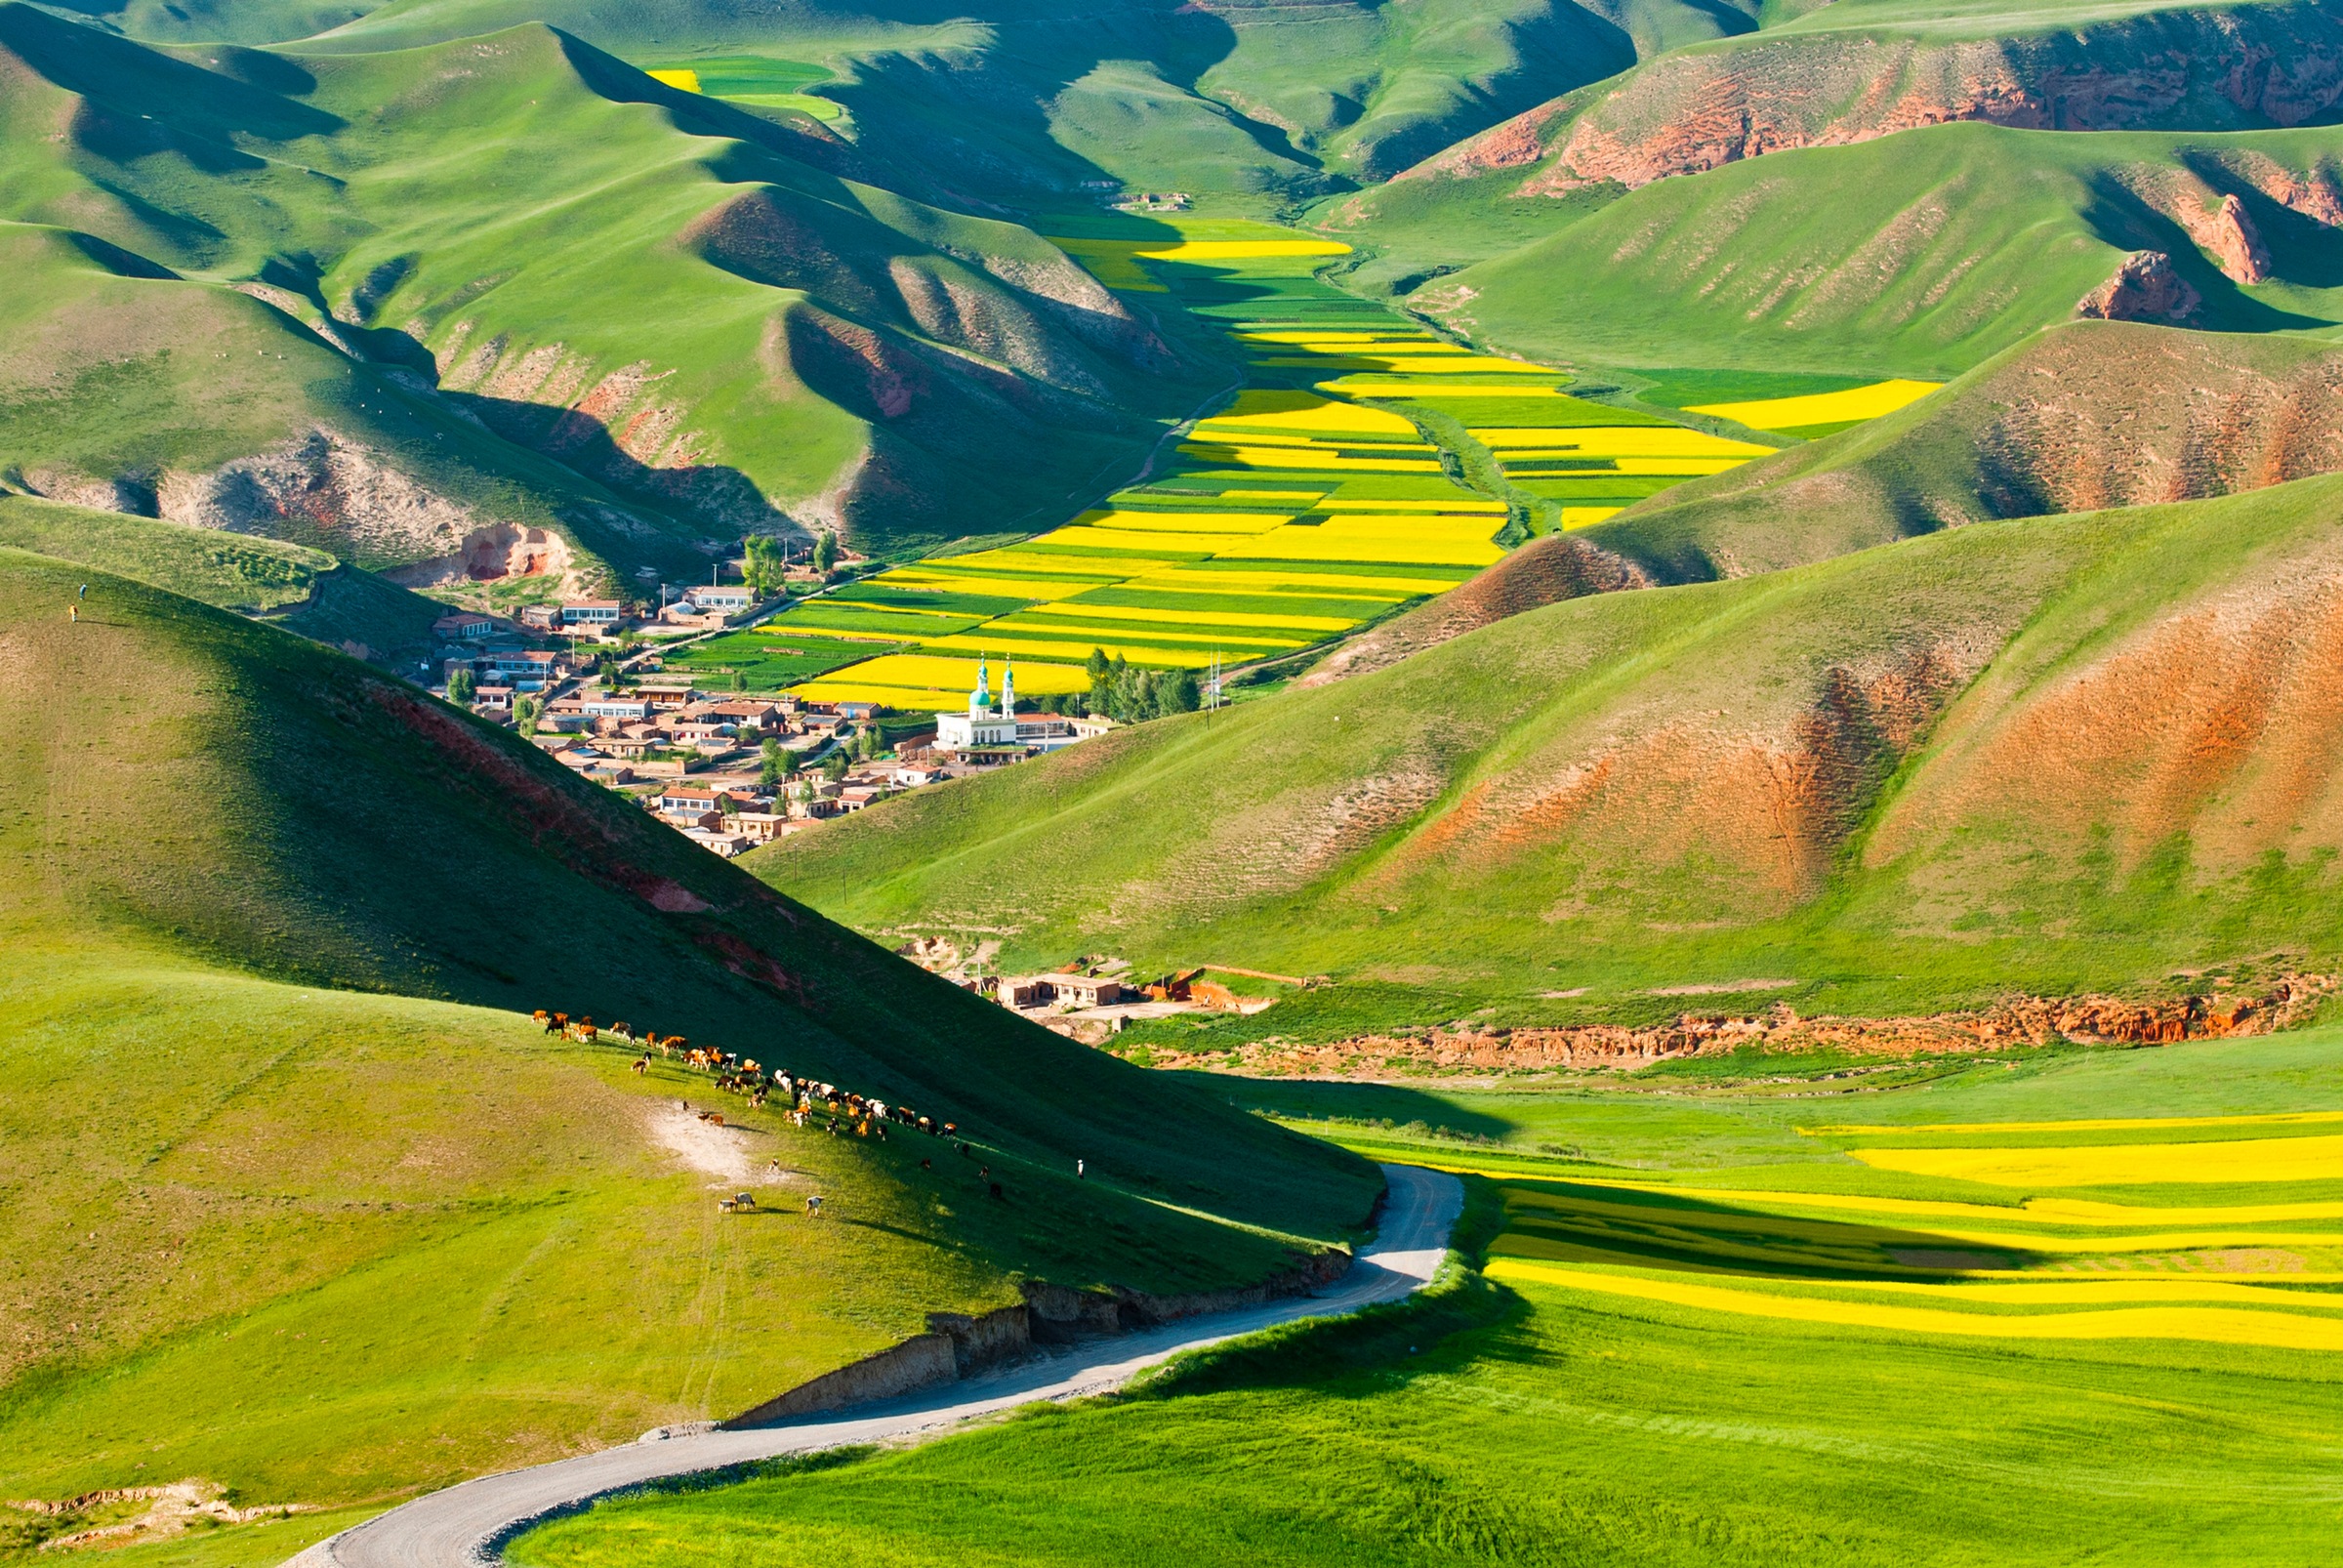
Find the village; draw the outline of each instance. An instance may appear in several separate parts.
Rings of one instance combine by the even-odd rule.
[[[808,700],[789,691],[707,690],[712,674],[667,668],[676,651],[698,638],[750,625],[790,599],[767,602],[746,585],[697,586],[653,610],[613,598],[528,605],[510,618],[460,610],[435,621],[434,690],[451,703],[515,729],[572,771],[630,799],[708,850],[726,858],[890,797],[1062,749],[1115,727],[1101,717],[1017,713],[1012,670],[1005,664],[997,700],[985,659],[966,714],[900,715],[872,702]]]

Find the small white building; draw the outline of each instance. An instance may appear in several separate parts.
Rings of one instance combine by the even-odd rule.
[[[1014,710],[1013,669],[1005,663],[1000,714],[994,714],[989,686],[989,662],[980,655],[978,684],[970,694],[967,713],[939,713],[934,750],[959,752],[1017,748],[1020,743]]]

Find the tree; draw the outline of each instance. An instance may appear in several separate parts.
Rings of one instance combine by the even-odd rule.
[[[747,688],[747,681],[745,674],[735,669],[729,676],[729,689],[735,692],[745,692]]]
[[[825,763],[823,768],[824,776],[832,782],[843,780],[848,770],[848,762],[844,750],[841,748],[833,751]]]
[[[1186,713],[1198,711],[1202,702],[1202,692],[1194,673],[1187,670],[1180,670],[1159,684],[1159,701],[1167,713]]]
[[[873,727],[865,726],[858,731],[855,742],[855,754],[858,760],[869,761],[877,755],[878,748],[876,731]]]
[[[513,707],[516,726],[521,734],[534,736],[543,709],[542,700],[532,696],[523,696],[515,699]]]
[[[779,541],[769,536],[750,536],[745,543],[746,562],[744,576],[748,587],[760,597],[769,597],[783,591],[786,571],[784,553]]]
[[[776,739],[768,738],[761,742],[760,779],[766,787],[776,787],[783,782],[791,768],[791,763],[785,748]]]
[[[838,555],[838,542],[834,532],[825,531],[816,539],[812,554],[812,564],[818,572],[827,573],[836,566]]]
[[[452,704],[469,707],[473,700],[476,690],[476,681],[471,669],[460,668],[450,673],[446,684],[447,700]]]

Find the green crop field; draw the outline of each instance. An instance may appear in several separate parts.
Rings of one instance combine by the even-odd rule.
[[[1483,1091],[1214,1081],[1246,1102],[1381,1156],[1476,1172],[1464,1263],[1418,1305],[1195,1360],[1138,1393],[1023,1418],[904,1453],[840,1456],[724,1488],[619,1500],[530,1533],[513,1550],[525,1568],[931,1561],[942,1555],[1039,1563],[1468,1563],[1511,1561],[1879,1563],[2322,1561],[2334,1520],[2321,1454],[2343,1409],[2333,1268],[2343,1258],[2343,1164],[2333,1154],[2343,1033],[1975,1064],[1921,1088],[1790,1099],[1757,1090],[1686,1097],[1616,1089]]]

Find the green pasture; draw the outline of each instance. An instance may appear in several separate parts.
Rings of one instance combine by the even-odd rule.
[[[517,740],[315,643],[86,564],[0,550],[0,692],[23,718],[0,743],[0,1000],[12,1021],[0,1063],[0,1239],[22,1330],[0,1348],[0,1495],[51,1499],[192,1475],[229,1486],[241,1504],[382,1505],[422,1487],[622,1440],[664,1422],[720,1417],[923,1329],[926,1311],[1007,1303],[1018,1276],[1178,1290],[1240,1283],[1290,1265],[1292,1251],[1340,1240],[1368,1208],[1375,1177],[1360,1162],[1037,1030],[794,906]],[[629,1047],[550,1038],[528,1016],[541,1006],[717,1045],[961,1123],[972,1154],[911,1134],[871,1141],[792,1128],[663,1061],[637,1076]],[[236,561],[315,563],[293,549],[227,538],[228,564],[155,552],[149,571],[232,598]],[[718,1195],[756,1190],[769,1212],[719,1217]],[[221,1531],[223,1568],[264,1536]],[[12,500],[0,521],[58,519]],[[809,1191],[830,1199],[818,1228],[802,1211]],[[719,1134],[681,1103],[727,1113]]]
[[[1449,1563],[2203,1564],[2322,1561],[2337,1507],[2322,1458],[2343,1424],[2343,1364],[2335,1353],[2165,1339],[1991,1338],[1809,1323],[1632,1299],[1468,1266],[1486,1254],[1508,1258],[1553,1199],[1599,1191],[1673,1228],[1629,1275],[1747,1283],[1766,1266],[1702,1256],[1736,1235],[1737,1210],[1669,1196],[1666,1184],[2012,1204],[2021,1194],[1871,1173],[1800,1126],[2224,1115],[2342,1108],[2343,1033],[2328,1029],[2285,1037],[1982,1063],[1916,1088],[1798,1099],[1553,1089],[1503,1091],[1212,1080],[1241,1102],[1381,1157],[1504,1173],[1472,1178],[1459,1264],[1415,1302],[1204,1352],[1124,1395],[1037,1411],[903,1452],[849,1452],[719,1484],[618,1499],[525,1535],[512,1552],[525,1568],[834,1562],[889,1566],[949,1556],[1014,1563]],[[1841,1252],[1930,1241],[1923,1218],[1913,1230],[1822,1232]],[[2331,1199],[2336,1188],[2311,1183],[2221,1194],[2221,1201]],[[2149,1205],[2198,1203],[2199,1188],[2124,1194]],[[1618,1176],[1660,1183],[1643,1197],[1583,1183]],[[1768,1283],[1792,1297],[1819,1293],[1785,1273]]]
[[[750,689],[772,692],[838,668],[892,650],[903,644],[831,638],[797,630],[806,622],[778,617],[758,627],[726,634],[672,651],[662,657],[663,673],[687,673],[693,676],[740,674]]]

